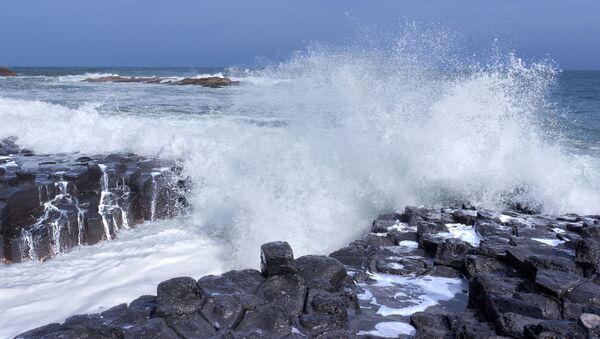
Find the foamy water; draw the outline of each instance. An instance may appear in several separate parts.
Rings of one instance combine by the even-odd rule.
[[[11,79],[0,82],[0,138],[17,135],[19,144],[40,153],[73,152],[91,153],[128,152],[181,160],[194,185],[189,200],[193,208],[186,217],[143,225],[119,235],[117,240],[79,249],[45,263],[32,262],[0,268],[0,303],[4,305],[0,325],[0,337],[12,335],[40,324],[63,319],[70,314],[94,311],[153,291],[158,281],[183,274],[197,277],[235,267],[257,267],[259,244],[273,240],[287,240],[297,255],[329,252],[360,236],[378,213],[400,208],[408,204],[429,204],[452,200],[468,200],[491,209],[509,201],[531,202],[549,212],[598,213],[600,185],[598,158],[573,152],[562,144],[561,130],[551,129],[554,113],[548,92],[555,82],[556,71],[543,63],[527,65],[517,58],[509,58],[500,66],[468,68],[460,72],[434,72],[427,64],[420,66],[414,55],[359,52],[310,52],[273,68],[234,73],[243,83],[233,88],[207,89],[200,87],[139,84],[92,84],[69,80],[47,81]],[[387,324],[376,330],[386,332]]]

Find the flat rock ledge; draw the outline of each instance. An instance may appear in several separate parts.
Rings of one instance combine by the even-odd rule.
[[[288,242],[272,242],[261,246],[261,271],[252,269],[231,271],[218,276],[173,278],[158,284],[156,296],[142,296],[128,304],[118,305],[101,313],[71,316],[63,324],[51,324],[20,334],[18,338],[389,338],[592,338],[600,338],[600,287],[598,275],[600,260],[600,216],[582,216],[571,214],[559,216],[525,214],[512,211],[499,212],[462,206],[458,208],[429,208],[407,207],[404,212],[381,215],[373,223],[370,232],[360,239],[326,256],[310,255],[295,258]]]
[[[78,154],[62,154],[40,155],[18,148],[11,139],[0,141],[0,262],[15,263],[27,260],[45,260],[80,245],[92,244],[115,238],[120,230],[127,229],[145,221],[172,217],[181,212],[185,205],[186,180],[181,177],[181,169],[173,162],[138,156],[134,154],[120,154],[85,156]]]
[[[213,77],[191,78],[186,78],[179,80],[174,80],[170,78],[156,77],[133,77],[111,76],[104,76],[106,77],[89,78],[82,80],[85,82],[90,82],[94,83],[103,82],[128,83],[140,83],[159,84],[182,85],[194,85],[212,88],[218,88],[240,84],[239,81],[235,81],[225,77]]]

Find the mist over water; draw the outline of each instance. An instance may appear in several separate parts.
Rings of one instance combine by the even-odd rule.
[[[60,80],[0,79],[0,138],[17,135],[19,144],[40,153],[75,152],[88,153],[129,152],[179,160],[194,184],[189,198],[192,208],[188,214],[163,223],[161,227],[212,240],[203,242],[203,253],[220,257],[218,264],[189,272],[190,259],[175,261],[169,272],[205,274],[224,267],[257,267],[259,244],[273,240],[287,240],[297,254],[328,253],[363,234],[376,214],[413,205],[467,201],[492,209],[518,202],[541,208],[546,212],[598,213],[600,185],[598,157],[575,152],[565,146],[565,136],[551,91],[559,73],[549,62],[528,64],[511,54],[465,65],[445,57],[447,49],[428,44],[417,47],[421,41],[403,38],[387,50],[363,48],[336,50],[316,48],[295,56],[288,62],[258,70],[229,70],[229,75],[242,81],[240,86],[219,90],[147,84],[90,84],[62,75]],[[141,234],[138,242],[130,240],[139,230],[127,232],[132,268],[139,267],[134,254],[149,244]],[[37,274],[30,266],[47,265],[50,274],[61,275],[52,263],[23,265],[22,274]],[[25,81],[33,87],[29,93],[13,89],[17,81]],[[18,282],[0,279],[0,286],[18,286]],[[170,266],[168,251],[156,256]],[[101,254],[107,244],[98,244],[93,251]],[[97,302],[78,311],[96,310]],[[107,302],[128,301],[125,295]],[[55,260],[64,262],[73,252]],[[173,239],[174,248],[184,238]],[[438,60],[450,61],[438,68]],[[64,92],[64,101],[55,99]]]

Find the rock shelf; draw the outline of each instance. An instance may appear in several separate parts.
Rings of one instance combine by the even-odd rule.
[[[75,315],[61,324],[50,324],[22,334],[17,338],[303,338],[402,338],[415,336],[419,338],[596,338],[600,336],[600,287],[598,277],[600,258],[600,216],[581,216],[573,214],[552,216],[511,211],[500,212],[463,206],[438,208],[407,207],[403,212],[380,215],[364,237],[326,256],[311,255],[294,258],[292,248],[285,242],[268,243],[261,247],[261,271],[252,269],[232,271],[217,276],[173,278],[158,284],[156,296],[142,296],[128,304],[119,305],[99,314]]]

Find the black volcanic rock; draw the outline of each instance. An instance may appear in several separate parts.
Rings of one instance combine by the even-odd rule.
[[[296,272],[296,269],[294,259],[293,252],[289,244],[286,242],[277,241],[279,242],[272,242],[261,245],[261,272],[265,277],[271,276],[288,274],[292,274]]]
[[[174,162],[145,158],[130,154],[118,154],[84,157],[78,154],[38,155],[19,149],[11,138],[0,142],[0,153],[4,155],[0,162],[0,261],[15,263],[30,259],[46,260],[57,254],[70,251],[74,247],[114,239],[120,230],[130,228],[144,221],[172,217],[185,208],[185,191],[177,187],[176,183],[182,179],[176,174]]]
[[[600,334],[600,280],[598,276],[594,219],[570,214],[558,218],[515,211],[500,212],[452,207],[442,209],[407,207],[404,212],[382,215],[371,225],[367,225],[364,237],[332,253],[329,257],[310,255],[294,259],[292,248],[285,242],[268,243],[261,247],[262,273],[254,269],[232,271],[195,280],[191,278],[175,278],[159,284],[157,296],[143,296],[126,305],[118,305],[99,314],[74,316],[59,324],[52,324],[24,333],[23,338],[56,337],[162,337],[264,338],[377,338],[381,335],[407,337],[413,332],[417,338],[593,338]],[[447,223],[468,222],[483,240],[475,247],[459,239],[449,239]],[[565,242],[553,246],[531,239],[536,236],[551,239],[555,235]],[[570,223],[582,223],[578,234],[568,230]],[[48,195],[58,194],[49,190]]]
[[[196,280],[189,277],[178,277],[160,283],[157,288],[157,304],[156,313],[162,316],[174,316],[194,313],[198,311],[204,302],[205,294],[200,288]]]
[[[299,275],[303,277],[309,288],[323,289],[327,291],[334,292],[339,290],[344,282],[347,276],[346,268],[336,259],[324,256],[309,255],[298,258],[295,263]]]

